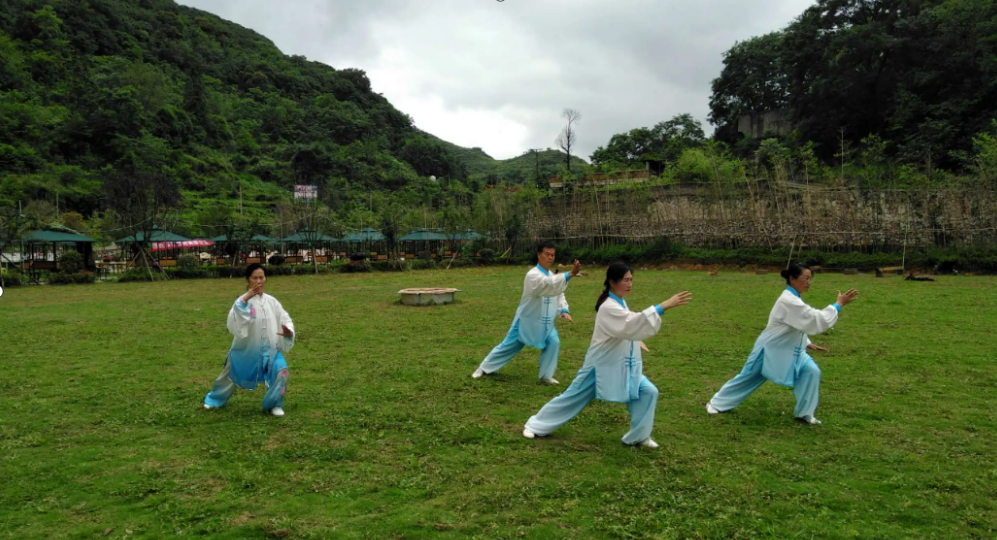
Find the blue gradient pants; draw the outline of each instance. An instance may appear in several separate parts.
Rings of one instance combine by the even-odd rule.
[[[263,398],[262,409],[268,411],[275,407],[283,407],[284,397],[288,375],[288,367],[282,354],[278,351],[274,359],[270,364],[264,375],[267,391]],[[230,360],[226,360],[223,371],[215,381],[210,392],[205,396],[204,403],[213,407],[222,407],[233,394],[238,386],[228,378],[231,368]]]

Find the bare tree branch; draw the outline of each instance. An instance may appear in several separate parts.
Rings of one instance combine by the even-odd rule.
[[[574,125],[580,122],[581,117],[581,113],[576,110],[569,108],[565,108],[562,112],[562,116],[567,122],[567,124],[555,140],[556,144],[566,155],[566,167],[568,172],[571,173],[571,152],[577,140],[577,135],[575,131]]]

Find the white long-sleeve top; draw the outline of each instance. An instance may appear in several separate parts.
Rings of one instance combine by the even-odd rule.
[[[242,388],[255,389],[256,383],[264,381],[266,371],[278,352],[288,352],[293,346],[296,335],[293,322],[288,314],[276,298],[265,293],[254,297],[245,303],[240,295],[228,313],[227,328],[234,337],[229,352],[229,359],[231,363],[230,379]],[[292,333],[291,337],[277,336],[285,325]]]
[[[820,311],[806,304],[795,290],[789,287],[780,295],[770,313],[767,325],[756,341],[749,359],[762,358],[762,375],[772,382],[782,385],[792,387],[800,368],[810,356],[806,351],[810,336],[820,334],[833,327],[837,320],[840,308],[837,304],[832,304]]]
[[[536,348],[543,349],[548,338],[555,328],[555,319],[560,313],[568,310],[568,304],[563,294],[570,279],[570,273],[552,274],[538,265],[527,272],[524,280],[523,291],[510,331],[518,325],[519,339],[523,344]]]
[[[610,293],[610,297],[600,306],[597,314],[594,331],[582,370],[594,369],[596,373],[596,397],[601,400],[615,402],[628,402],[639,398],[638,392],[643,375],[642,370],[642,352],[638,343],[657,334],[662,324],[660,305],[650,307],[640,312],[630,311],[623,299]]]

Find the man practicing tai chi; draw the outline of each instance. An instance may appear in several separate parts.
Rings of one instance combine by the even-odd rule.
[[[512,358],[526,346],[542,350],[539,360],[539,379],[549,384],[559,384],[553,377],[557,366],[560,344],[559,337],[555,327],[555,318],[568,313],[568,306],[563,294],[569,281],[581,272],[581,263],[575,259],[572,271],[560,274],[551,274],[550,269],[554,263],[556,251],[553,242],[546,241],[540,244],[538,251],[538,265],[527,273],[524,282],[522,297],[511,327],[505,339],[489,353],[471,377],[477,378],[494,373],[510,362]]]

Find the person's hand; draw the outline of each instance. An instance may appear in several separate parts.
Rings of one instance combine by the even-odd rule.
[[[571,317],[570,313],[566,312],[563,312],[560,314],[560,318],[563,318],[569,321],[569,322],[573,322],[573,318]]]
[[[666,310],[681,306],[687,305],[691,300],[692,296],[690,292],[685,291],[675,295],[665,302],[661,304],[662,309]]]
[[[568,274],[573,278],[581,274],[581,269],[582,267],[580,261],[576,259],[574,262],[572,270]]]
[[[642,341],[638,343],[642,351],[649,353],[650,352],[646,345]]]
[[[257,285],[251,287],[243,297],[243,301],[247,302],[255,296],[258,295],[262,295],[262,285]]]
[[[849,289],[846,293],[842,294],[839,290],[838,293],[837,302],[839,306],[843,307],[847,304],[855,300],[858,294],[858,291],[854,289]]]
[[[277,333],[278,336],[285,337],[289,337],[287,338],[293,337],[294,333],[285,325],[282,325],[282,332]]]
[[[827,352],[829,352],[828,349],[813,344],[809,344],[807,347],[808,350]]]

